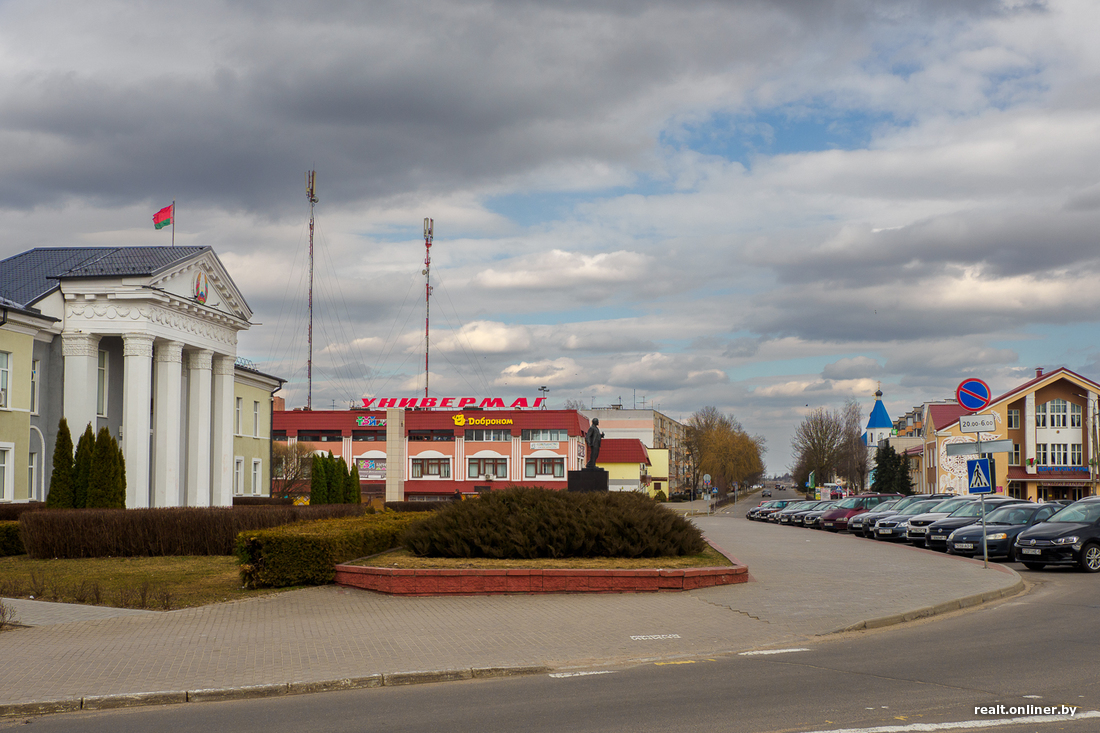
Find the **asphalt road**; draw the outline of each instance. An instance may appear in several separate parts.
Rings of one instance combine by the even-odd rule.
[[[1100,680],[1095,672],[1100,646],[1095,627],[1100,601],[1100,576],[1059,569],[1035,573],[1014,565],[1032,586],[1026,594],[966,611],[875,631],[834,635],[800,645],[801,650],[775,654],[689,659],[624,668],[580,670],[571,676],[544,676],[387,688],[254,700],[57,715],[28,719],[36,731],[110,732],[167,730],[183,733],[216,730],[299,733],[311,731],[501,731],[627,731],[631,733],[708,730],[756,733],[779,731],[873,731],[877,733],[944,730],[1027,732],[1100,730]],[[1057,720],[1030,719],[1026,706],[1064,706],[1078,708],[1076,717]],[[983,714],[974,708],[1005,705],[1005,713]],[[25,725],[22,719],[0,722],[0,730]],[[1013,724],[1004,722],[1021,717],[1029,719]],[[1008,710],[1026,707],[1022,716]],[[800,532],[777,527],[776,532]]]

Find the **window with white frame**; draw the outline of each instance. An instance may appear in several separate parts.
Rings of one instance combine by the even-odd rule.
[[[243,434],[242,429],[242,420],[243,400],[241,397],[237,397],[235,403],[235,434],[239,435]]]
[[[411,460],[411,478],[434,478],[447,479],[451,477],[450,464],[450,458],[415,458]]]
[[[1047,427],[1047,403],[1036,406],[1035,425],[1038,428],[1043,428]]]
[[[1068,404],[1066,400],[1060,399],[1055,399],[1048,402],[1049,410],[1049,417],[1050,427],[1055,428],[1063,428],[1067,427]]]
[[[244,457],[235,457],[234,482],[234,494],[240,495],[243,494],[243,488],[244,476],[243,472],[244,466]]]
[[[40,360],[32,360],[31,377],[30,410],[32,415],[37,415],[39,412],[39,377],[41,365]]]
[[[260,411],[260,403],[257,401],[253,401],[253,431],[252,433],[253,437],[259,437]]]
[[[504,442],[511,441],[511,431],[507,429],[467,429],[464,434],[465,440],[471,442]]]
[[[1018,429],[1020,426],[1020,409],[1009,409],[1007,412],[1007,429]]]
[[[28,495],[32,500],[36,498],[35,490],[37,486],[38,468],[38,452],[30,452],[28,463]]]
[[[11,408],[9,386],[11,358],[11,353],[0,351],[0,408],[6,409]]]
[[[1082,406],[1078,404],[1070,403],[1070,427],[1079,428],[1082,426]]]
[[[108,378],[109,356],[108,352],[100,350],[98,354],[97,389],[97,417],[103,417],[107,416],[108,394]]]
[[[1048,461],[1047,444],[1043,443],[1036,444],[1036,454],[1035,461],[1036,465],[1043,466],[1048,465]]]
[[[1075,444],[1070,444],[1070,465],[1075,466],[1082,466],[1082,444]]]
[[[485,476],[492,476],[496,478],[507,478],[507,458],[470,458],[468,461],[468,478],[475,479]]]
[[[568,434],[567,430],[553,429],[526,429],[521,431],[521,441],[526,442],[535,441],[539,442],[568,441]]]
[[[1020,464],[1021,453],[1020,444],[1014,442],[1010,461],[1010,465],[1019,466]]]
[[[525,458],[525,478],[551,477],[556,478],[564,478],[564,458]]]
[[[14,448],[14,443],[0,443],[0,501],[12,501],[14,492],[14,481],[12,459]]]
[[[1068,444],[1050,444],[1050,464],[1054,466],[1065,466],[1070,464],[1068,462],[1069,458]]]
[[[258,459],[253,459],[252,463],[251,484],[251,493],[254,495],[258,495],[262,493],[262,488],[261,484],[262,476],[262,460]]]

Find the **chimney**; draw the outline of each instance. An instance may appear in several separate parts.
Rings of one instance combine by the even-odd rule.
[[[1039,378],[1043,376],[1043,368],[1041,367],[1037,367],[1036,370],[1036,375],[1035,373],[1036,378]]]

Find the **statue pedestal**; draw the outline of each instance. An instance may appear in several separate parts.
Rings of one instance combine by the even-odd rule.
[[[599,468],[587,468],[577,471],[568,471],[567,476],[567,490],[571,492],[607,492],[609,488],[609,475],[606,470]]]

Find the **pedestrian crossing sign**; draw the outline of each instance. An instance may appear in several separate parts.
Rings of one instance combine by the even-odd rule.
[[[992,493],[993,490],[990,469],[990,462],[988,458],[980,458],[967,461],[968,489],[970,494],[977,494]]]

